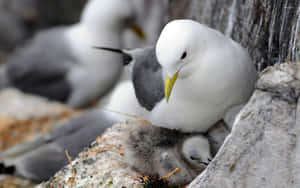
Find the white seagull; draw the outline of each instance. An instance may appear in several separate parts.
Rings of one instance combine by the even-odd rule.
[[[1,88],[10,86],[18,88],[25,92],[41,95],[53,100],[62,101],[75,108],[87,106],[108,92],[118,80],[122,69],[122,57],[105,52],[100,53],[94,50],[91,46],[100,45],[107,45],[117,47],[122,47],[122,33],[128,28],[132,28],[139,36],[143,37],[141,30],[137,27],[135,18],[136,14],[130,0],[90,0],[84,9],[79,23],[68,27],[61,27],[39,32],[29,43],[22,48],[16,51],[0,69]]]
[[[112,99],[106,107],[115,110],[126,110],[122,104],[122,101],[117,101],[117,96],[122,95],[122,100],[127,96],[131,102],[134,98],[139,102],[139,107],[135,106],[137,102],[133,105],[127,105],[128,111],[132,112],[132,106],[136,109],[136,114],[143,114],[143,117],[155,125],[167,128],[178,129],[184,132],[205,132],[218,121],[223,119],[231,126],[235,116],[240,109],[248,100],[252,94],[258,76],[250,57],[246,50],[236,42],[217,31],[195,21],[189,20],[175,20],[167,24],[162,31],[155,48],[150,48],[130,50],[118,50],[123,54],[131,56],[129,64],[132,64],[132,78],[134,91],[128,87],[117,88],[113,95]],[[142,107],[146,108],[149,113],[141,113]]]

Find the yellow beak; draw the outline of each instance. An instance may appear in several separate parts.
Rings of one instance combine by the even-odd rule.
[[[171,79],[168,75],[165,82],[165,93],[166,101],[168,102],[170,96],[174,85],[176,81],[178,76],[178,71]]]
[[[146,38],[146,36],[144,32],[141,27],[137,26],[138,25],[134,25],[130,27],[131,31],[133,31],[133,33],[137,35],[140,39],[145,40]]]

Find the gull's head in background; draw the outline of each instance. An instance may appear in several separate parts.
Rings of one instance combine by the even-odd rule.
[[[137,11],[134,6],[131,0],[89,0],[81,16],[81,22],[88,26],[89,28],[98,27],[106,27],[111,30],[122,32],[124,28],[128,27],[139,37],[144,39],[145,36],[142,30],[138,25],[136,15],[137,17]]]

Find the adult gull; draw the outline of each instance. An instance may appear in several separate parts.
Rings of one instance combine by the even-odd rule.
[[[55,28],[39,32],[35,37],[22,48],[18,49],[1,68],[0,72],[1,82],[1,87],[15,87],[25,92],[41,95],[53,100],[64,102],[72,107],[77,108],[84,107],[92,103],[100,97],[104,95],[112,88],[119,78],[122,68],[121,57],[117,55],[105,52],[96,52],[91,46],[98,45],[107,45],[117,47],[121,47],[122,43],[121,33],[127,28],[131,28],[142,37],[142,33],[135,23],[135,11],[130,0],[113,0],[109,1],[103,0],[90,0],[84,9],[79,23],[72,26]]]
[[[128,50],[119,50],[119,52],[131,57],[125,59],[132,59],[128,64],[132,64],[131,72],[134,91],[124,87],[117,88],[107,107],[112,109],[130,111],[131,105],[123,106],[122,101],[118,100],[118,96],[122,95],[122,100],[126,94],[130,100],[138,100],[140,108],[135,107],[137,115],[142,108],[145,108],[149,113],[143,113],[145,118],[155,125],[167,128],[176,129],[186,132],[205,132],[218,121],[223,119],[228,123],[232,124],[234,117],[239,110],[248,100],[254,89],[255,82],[257,79],[257,73],[247,51],[236,42],[217,31],[199,23],[191,20],[176,20],[168,23],[164,28],[157,42],[156,47],[142,49]],[[99,47],[100,49],[116,51],[108,48]]]

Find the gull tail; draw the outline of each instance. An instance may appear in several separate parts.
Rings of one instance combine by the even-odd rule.
[[[116,53],[122,54],[123,60],[123,65],[125,66],[129,64],[133,61],[133,58],[131,54],[124,50],[115,48],[105,47],[99,46],[95,46],[92,48],[100,50],[108,51]]]
[[[2,163],[0,163],[0,174],[13,175],[14,175],[15,171],[15,167],[13,166],[6,166]]]

